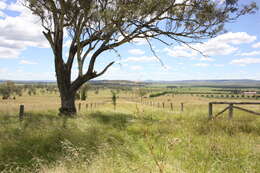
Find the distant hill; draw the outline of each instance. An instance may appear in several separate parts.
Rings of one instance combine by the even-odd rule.
[[[260,80],[239,79],[227,79],[223,80],[191,80],[171,81],[162,81],[150,80],[140,81],[120,80],[93,80],[88,83],[90,83],[96,85],[114,85],[135,86],[140,86],[152,84],[160,84],[172,86],[183,86],[192,87],[190,86],[197,87],[230,87],[234,88],[239,87],[255,87],[260,88]],[[14,80],[13,82],[21,84],[34,84],[39,83],[37,84],[44,83],[53,84],[57,82],[53,80],[34,80],[26,81],[18,80]],[[0,84],[6,81],[8,80],[0,80]]]
[[[192,80],[174,81],[147,81],[145,82],[153,83],[169,85],[184,86],[205,87],[230,87],[234,88],[239,87],[237,88],[244,87],[255,87],[260,88],[260,80],[239,79],[230,79],[228,80]]]
[[[43,83],[51,83],[49,84],[54,83],[56,83],[56,81],[52,80],[0,80],[0,83],[3,83],[7,81],[11,81],[15,83],[22,84],[33,84],[40,83],[38,84]]]

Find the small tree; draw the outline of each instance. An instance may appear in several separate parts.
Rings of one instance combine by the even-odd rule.
[[[99,89],[98,88],[95,90],[95,94],[98,95],[99,93]]]
[[[142,88],[140,88],[139,87],[138,92],[139,97],[140,95],[141,103],[143,98],[147,93],[146,89]]]
[[[16,87],[14,83],[10,81],[8,81],[6,82],[0,86],[0,95],[2,95],[2,98],[3,100],[8,99],[10,98],[12,94],[14,94],[15,89]]]
[[[75,96],[76,101],[77,100],[80,100],[80,93],[78,91]]]
[[[112,96],[112,103],[114,107],[114,110],[116,110],[117,99],[117,95],[115,91],[111,90]]]
[[[20,85],[20,87],[16,86],[14,91],[16,95],[21,96],[22,96],[23,89]]]
[[[88,84],[87,84],[83,85],[83,87],[81,89],[81,100],[86,100],[87,97],[87,93],[90,87]]]
[[[85,101],[87,97],[86,92],[87,91],[82,90],[81,93],[81,100],[84,101]]]
[[[28,95],[32,96],[30,95],[36,95],[36,90],[35,86],[31,85],[32,86],[28,87]]]

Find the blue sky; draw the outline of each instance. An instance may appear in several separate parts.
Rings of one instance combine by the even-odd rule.
[[[113,60],[118,62],[112,66],[107,73],[98,79],[147,80],[166,80],[171,81],[175,80],[226,79],[255,79],[260,80],[260,16],[258,11],[255,15],[244,16],[234,23],[226,25],[227,33],[212,39],[204,41],[204,44],[194,44],[193,47],[204,52],[209,57],[202,57],[199,53],[181,45],[176,44],[170,47],[157,42],[153,42],[154,49],[165,65],[163,67],[153,55],[147,43],[142,39],[130,44],[124,45],[117,49],[121,58],[112,52],[108,52],[100,56],[96,65],[97,71],[101,70],[106,64]],[[21,80],[55,80],[53,57],[51,50],[47,42],[41,34],[42,29],[36,17],[32,16],[30,12],[19,4],[14,0],[0,0],[0,79]],[[77,67],[73,66],[73,77],[77,76]],[[242,0],[243,3],[250,2],[249,0]],[[64,54],[66,56],[66,44]]]

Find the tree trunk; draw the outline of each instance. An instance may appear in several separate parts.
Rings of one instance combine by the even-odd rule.
[[[72,116],[76,114],[75,97],[75,93],[77,92],[72,92],[68,91],[60,90],[61,102],[61,108],[59,110],[61,115],[70,116]]]
[[[57,84],[59,89],[61,101],[61,108],[59,109],[60,115],[68,116],[72,116],[76,114],[75,99],[75,95],[77,91],[76,89],[71,89],[71,80],[70,78],[71,74],[71,70],[67,68],[68,67],[64,64],[61,56],[57,56],[55,59],[55,68],[56,72]]]
[[[65,71],[63,75],[57,75],[57,81],[60,94],[61,102],[61,107],[59,110],[60,114],[63,115],[68,116],[72,116],[76,114],[75,97],[77,90],[72,90],[71,88],[71,84],[67,81],[69,81],[66,74]]]

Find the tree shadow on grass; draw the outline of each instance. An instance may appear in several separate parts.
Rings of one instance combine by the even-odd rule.
[[[90,117],[96,120],[100,123],[107,125],[111,125],[113,127],[121,130],[126,128],[128,124],[135,120],[136,118],[133,116],[129,114],[117,113],[107,113],[99,112],[95,112],[91,114],[90,113]]]
[[[80,160],[80,163],[87,164],[91,164],[93,160],[100,155],[103,150],[108,148],[120,153],[126,153],[129,158],[134,157],[131,151],[128,152],[127,146],[133,142],[133,139],[139,139],[144,137],[144,129],[148,127],[147,124],[151,126],[149,135],[154,138],[159,135],[162,136],[172,132],[165,123],[161,124],[161,122],[151,116],[136,117],[129,114],[117,113],[112,112],[108,113],[96,112],[86,116],[79,116],[75,118],[67,119],[58,116],[54,113],[27,113],[23,120],[24,121],[6,121],[5,125],[0,127],[0,172],[7,170],[11,170],[8,172],[38,172],[35,170],[43,165],[54,165],[60,161],[69,160],[68,162],[73,164]],[[130,124],[133,125],[129,129]],[[165,124],[165,128],[161,125]]]
[[[90,126],[86,129],[82,129],[77,126],[74,119],[68,120],[65,128],[64,125],[64,119],[51,114],[47,115],[41,114],[28,114],[22,122],[12,123],[4,127],[0,127],[0,172],[7,170],[11,170],[8,172],[35,172],[39,161],[43,164],[51,164],[61,159],[65,159],[69,157],[69,159],[75,160],[79,159],[87,164],[88,164],[99,151],[100,147],[109,142],[111,136],[115,139],[123,140],[123,139],[107,130],[96,126]]]
[[[136,122],[145,124],[150,123],[157,123],[160,121],[150,116],[143,116],[137,117],[130,114],[119,113],[111,112],[103,113],[105,112],[95,112],[88,115],[93,119],[94,119],[100,123],[105,125],[112,126],[112,127],[120,130],[124,130],[126,127],[132,123],[136,123]]]

